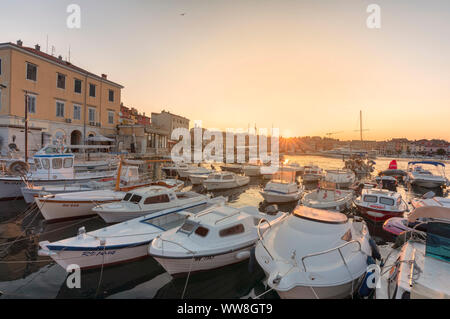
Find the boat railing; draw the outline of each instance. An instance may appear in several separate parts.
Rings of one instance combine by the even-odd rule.
[[[263,218],[261,218],[258,223],[257,228],[257,232],[259,240],[261,243],[263,247],[271,258],[273,261],[274,259],[273,257],[265,246],[263,240],[263,238],[260,231],[260,225],[264,222],[265,222],[269,225],[269,229],[271,229],[271,225],[269,221],[267,219]]]
[[[345,266],[348,268],[347,264],[343,255],[341,249],[346,246],[353,243],[357,243],[358,245],[358,250],[356,251],[361,251],[361,244],[360,242],[356,240],[352,240],[352,241],[347,242],[337,247],[320,252],[306,255],[301,258],[302,264],[305,272],[307,271],[305,263],[305,259],[313,257],[320,255],[323,255],[337,250]]]
[[[221,222],[226,219],[237,215],[240,214],[240,211],[234,213],[221,218],[215,221],[215,225],[220,222]]]

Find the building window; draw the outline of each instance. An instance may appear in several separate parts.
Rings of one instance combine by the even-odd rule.
[[[75,79],[74,82],[74,92],[76,93],[80,93],[81,95],[82,88],[81,90],[82,85],[82,81],[78,79]]]
[[[90,97],[96,97],[96,86],[93,84],[89,84],[89,93]]]
[[[64,89],[65,89],[65,84],[66,76],[62,74],[58,73],[57,74],[57,88]]]
[[[95,109],[93,108],[89,108],[88,117],[89,115],[89,122],[95,122]]]
[[[37,81],[37,66],[33,64],[29,63],[27,63],[27,70],[26,79],[34,81]]]
[[[114,102],[114,91],[113,90],[109,90],[109,100],[110,102]]]
[[[79,105],[74,105],[73,114],[73,119],[77,120],[81,120],[81,106]]]
[[[57,101],[56,104],[56,116],[59,117],[64,117],[64,102],[61,102]]]
[[[108,111],[108,123],[110,124],[114,124],[114,112],[112,111]]]
[[[28,113],[36,113],[36,96],[32,95],[27,95],[27,101],[28,109]]]

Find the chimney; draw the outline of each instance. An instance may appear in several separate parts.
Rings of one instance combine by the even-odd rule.
[[[107,75],[105,74],[103,74],[101,75],[103,79],[107,79]]]
[[[18,41],[17,39],[17,44],[18,46],[22,46],[23,44],[23,42],[19,39]]]
[[[35,48],[37,51],[40,51],[40,46],[41,45],[37,44],[36,43]]]

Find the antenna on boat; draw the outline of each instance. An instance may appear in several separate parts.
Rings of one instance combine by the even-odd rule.
[[[123,154],[121,154],[120,157],[118,169],[117,173],[117,177],[116,182],[115,191],[119,191],[120,189],[120,177],[123,164]]]

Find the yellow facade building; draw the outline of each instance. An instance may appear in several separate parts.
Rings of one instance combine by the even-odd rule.
[[[3,154],[8,151],[8,145],[12,143],[17,145],[20,151],[24,151],[24,127],[25,103],[27,102],[29,130],[28,136],[30,152],[38,149],[55,139],[62,139],[66,144],[77,145],[84,144],[86,139],[90,136],[103,135],[109,137],[114,137],[119,120],[122,86],[107,79],[105,74],[98,76],[63,60],[61,56],[57,57],[42,52],[37,44],[34,48],[24,47],[20,39],[17,44],[9,43],[0,43],[0,150]]]

